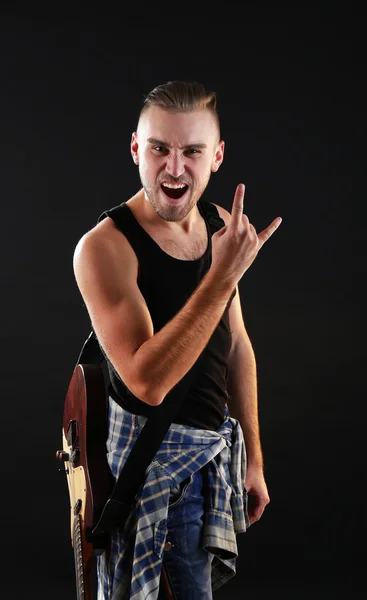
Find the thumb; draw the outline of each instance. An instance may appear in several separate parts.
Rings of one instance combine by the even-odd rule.
[[[217,238],[219,238],[223,236],[227,230],[228,226],[226,225],[221,228],[221,229],[217,231],[212,235],[212,239],[216,237]]]

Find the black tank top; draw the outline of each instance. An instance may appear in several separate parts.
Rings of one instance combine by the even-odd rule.
[[[138,259],[138,286],[145,300],[151,316],[155,332],[159,331],[163,326],[177,314],[190,297],[211,265],[211,231],[205,209],[205,203],[199,201],[197,206],[206,224],[208,235],[208,246],[203,256],[196,260],[183,260],[174,258],[163,251],[138,222],[127,204],[123,204],[108,210],[100,216],[99,221],[106,216],[113,218],[115,224],[128,240]],[[227,362],[231,344],[228,310],[236,291],[234,290],[221,319],[203,352],[203,368],[197,375],[174,421],[176,423],[204,429],[216,430],[224,420],[224,411],[227,398]],[[140,400],[130,392],[105,354],[111,383],[110,394],[115,401],[129,412],[149,417],[154,408]]]

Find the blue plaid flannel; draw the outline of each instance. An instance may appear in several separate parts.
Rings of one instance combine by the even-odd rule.
[[[123,531],[118,531],[112,535],[110,549],[97,558],[98,586],[98,600],[156,600],[158,596],[166,529],[170,492],[201,468],[207,469],[208,495],[206,502],[202,548],[214,554],[212,565],[212,589],[215,590],[235,575],[237,551],[236,534],[245,532],[249,525],[247,510],[247,495],[244,486],[246,466],[246,454],[242,431],[238,421],[230,417],[227,411],[225,420],[217,431],[199,429],[172,423],[159,450],[147,471],[145,483],[136,498],[134,508]],[[140,432],[146,421],[145,417],[134,415],[121,408],[111,397],[109,403],[109,433],[107,443],[107,457],[113,476],[117,478]]]

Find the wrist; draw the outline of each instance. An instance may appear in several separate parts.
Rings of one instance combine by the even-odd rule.
[[[212,265],[211,266],[203,279],[207,285],[215,291],[222,293],[226,295],[231,295],[233,291],[237,284],[233,277],[231,277],[226,273],[221,272]]]
[[[264,464],[262,459],[248,459],[247,462],[247,471],[259,471],[263,472],[264,468]]]

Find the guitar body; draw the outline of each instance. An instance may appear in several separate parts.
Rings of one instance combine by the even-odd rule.
[[[92,531],[100,516],[104,506],[112,491],[113,482],[106,456],[107,418],[106,392],[103,372],[100,366],[93,364],[77,364],[70,381],[64,405],[62,432],[62,450],[56,451],[57,458],[64,462],[70,501],[70,517],[71,541],[74,552],[77,595],[78,600],[92,600],[91,583],[93,563],[93,557],[103,552],[108,542],[107,536],[96,536]]]

